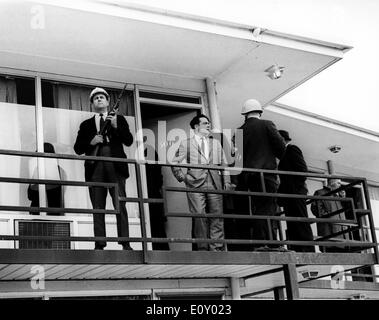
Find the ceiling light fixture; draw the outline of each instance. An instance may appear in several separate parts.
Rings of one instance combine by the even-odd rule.
[[[265,71],[270,79],[275,80],[281,78],[282,75],[284,71],[284,67],[280,66],[279,66],[276,64],[271,66],[267,69]]]
[[[342,147],[337,145],[332,145],[334,146],[330,146],[328,149],[333,153],[339,153],[341,151]]]

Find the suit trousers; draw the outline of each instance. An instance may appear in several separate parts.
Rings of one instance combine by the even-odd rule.
[[[46,193],[47,203],[48,207],[59,208],[63,207],[62,206],[62,187],[60,186],[54,186],[54,187],[50,189],[46,188]],[[39,191],[37,190],[32,190],[29,186],[28,191],[28,197],[31,201],[31,207],[39,207]],[[59,213],[47,213],[47,215],[62,215]],[[39,215],[39,213],[37,212],[30,212],[31,215]]]
[[[256,196],[252,196],[252,209],[254,215],[263,215],[274,216],[276,212],[277,206],[276,202],[276,198],[270,197]],[[269,222],[263,218],[258,220],[252,220],[252,240],[276,240],[276,236],[273,232],[272,223],[269,227]],[[250,192],[263,192],[261,184],[260,175],[254,174],[248,174],[247,182],[247,186]],[[278,188],[278,184],[275,176],[265,174],[264,177],[265,188],[267,193],[276,193]]]
[[[120,176],[116,171],[112,162],[99,161],[95,163],[95,168],[90,182],[101,182],[118,183],[118,195],[115,194],[115,188],[93,187],[89,187],[90,198],[94,209],[105,209],[108,190],[111,196],[114,208],[117,208],[118,197],[126,197],[125,186],[125,178]],[[124,202],[119,202],[120,213],[116,215],[118,236],[121,237],[129,237],[129,227],[127,210]],[[106,237],[105,222],[105,214],[94,214],[94,233],[95,237]],[[99,156],[109,156],[111,155],[109,146],[103,146],[99,148]],[[104,241],[95,241],[95,247],[106,247],[106,242]],[[129,241],[119,241],[119,244],[128,245]]]
[[[167,238],[165,228],[165,224],[166,218],[164,215],[164,208],[162,203],[150,203],[149,206],[150,218],[151,236],[154,238]],[[152,245],[153,250],[169,250],[169,246],[167,242],[165,243],[154,242]],[[153,195],[149,194],[149,197],[154,198],[161,198],[161,195]]]
[[[289,240],[298,241],[313,241],[313,235],[311,227],[309,223],[305,222],[293,222],[287,221],[287,236]],[[295,217],[308,218],[305,199],[283,199],[283,208],[287,217]],[[315,252],[315,248],[312,246],[303,246],[291,245],[287,248],[300,252]]]
[[[187,195],[190,212],[193,214],[204,214],[209,213],[218,214],[222,214],[223,210],[223,197],[221,194],[203,193],[189,193]],[[192,233],[194,238],[216,239],[224,239],[224,222],[222,218],[192,218]],[[197,250],[209,250],[213,251],[218,250],[225,250],[225,244],[215,242],[208,245],[208,243],[197,243]],[[200,189],[216,190],[214,183],[210,174],[207,174],[207,178],[199,188]]]

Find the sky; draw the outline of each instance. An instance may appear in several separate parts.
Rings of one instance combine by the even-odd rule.
[[[379,0],[373,0],[238,0],[129,0],[124,2],[142,4],[174,11],[182,11],[187,13],[246,24],[281,32],[350,46],[354,47],[344,55],[343,59],[325,70],[278,100],[281,103],[310,112],[315,113],[373,131],[379,132],[379,100],[377,96],[379,89]]]

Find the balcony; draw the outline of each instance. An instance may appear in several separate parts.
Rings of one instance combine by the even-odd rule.
[[[332,193],[356,188],[363,191],[363,204],[358,207],[353,198],[339,198],[346,206],[328,215],[328,223],[341,226],[341,232],[316,237],[311,241],[300,241],[288,240],[283,229],[287,222],[306,222],[313,226],[325,222],[325,218],[302,218],[286,216],[285,212],[279,210],[275,216],[228,213],[218,214],[206,214],[207,218],[216,217],[250,222],[259,219],[266,220],[271,234],[270,240],[263,240],[226,238],[218,241],[229,245],[282,246],[286,248],[293,246],[313,246],[316,252],[274,251],[193,251],[187,246],[201,242],[211,243],[215,240],[170,235],[166,238],[150,238],[147,209],[150,203],[162,203],[167,218],[188,218],[196,216],[187,212],[172,211],[168,202],[170,193],[198,192],[198,190],[171,186],[164,186],[162,198],[149,198],[144,190],[143,179],[144,166],[148,164],[171,168],[171,164],[101,157],[80,157],[72,155],[0,150],[1,156],[53,158],[77,161],[88,160],[125,162],[134,167],[137,185],[137,196],[121,198],[114,210],[104,209],[35,207],[0,204],[1,221],[7,221],[10,228],[0,235],[0,280],[1,284],[0,294],[1,298],[35,296],[43,295],[40,291],[31,290],[30,282],[41,270],[49,296],[74,296],[85,290],[92,292],[122,289],[131,292],[144,292],[152,289],[189,293],[200,290],[213,293],[222,292],[224,298],[240,299],[273,293],[275,299],[300,299],[303,289],[321,286],[325,288],[339,286],[354,275],[354,270],[378,264],[378,250],[366,180],[362,178],[320,174],[248,169],[243,170],[259,174],[263,185],[263,192],[209,190],[205,192],[236,196],[305,199],[308,207],[315,201],[336,201],[333,193],[320,196],[272,193],[265,192],[263,175],[270,174],[304,176],[322,181],[331,178],[342,179],[346,183]],[[103,238],[80,234],[78,227],[72,227],[74,216],[83,217],[81,221],[91,222],[93,214],[120,215],[119,202],[133,203],[138,204],[139,218],[130,221],[131,236],[122,238],[113,236]],[[117,184],[74,181],[1,177],[0,182],[10,184],[53,184],[79,187],[98,186],[117,188]],[[116,243],[121,240],[130,241],[134,251],[119,250],[116,245],[107,250],[92,250],[94,240],[105,240],[109,243]],[[20,235],[20,221],[41,224],[36,234]],[[151,243],[170,243],[171,250],[152,250]],[[222,167],[181,164],[176,166],[226,170]],[[344,248],[343,252],[320,252],[320,247]],[[277,241],[272,228],[272,221],[278,221]],[[67,216],[46,216],[41,213],[63,213]],[[342,220],[336,217],[343,211],[348,218]],[[186,249],[179,249],[172,245],[187,244]],[[39,212],[40,216],[25,214],[29,212]],[[46,224],[53,223],[57,232]],[[357,289],[356,283],[347,287]],[[328,277],[327,284],[320,279]],[[70,227],[62,227],[66,222]]]

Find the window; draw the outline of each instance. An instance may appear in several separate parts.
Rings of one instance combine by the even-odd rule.
[[[170,101],[180,102],[197,104],[201,104],[201,98],[199,97],[177,95],[160,93],[152,92],[140,91],[140,98],[146,98],[159,100]]]
[[[46,81],[48,80],[43,80],[41,85],[42,87],[42,103],[44,107],[62,109],[66,109],[80,111],[92,111],[89,99],[90,92],[94,89],[95,86],[88,86],[69,83]],[[119,113],[123,115],[132,116],[135,114],[134,107],[134,100],[133,91],[129,90],[126,90],[123,95],[119,107]],[[113,107],[121,91],[122,90],[118,89],[103,87],[110,94],[110,110]]]
[[[35,105],[35,83],[33,78],[24,78],[2,75],[0,78],[0,102],[19,104],[26,105]]]

